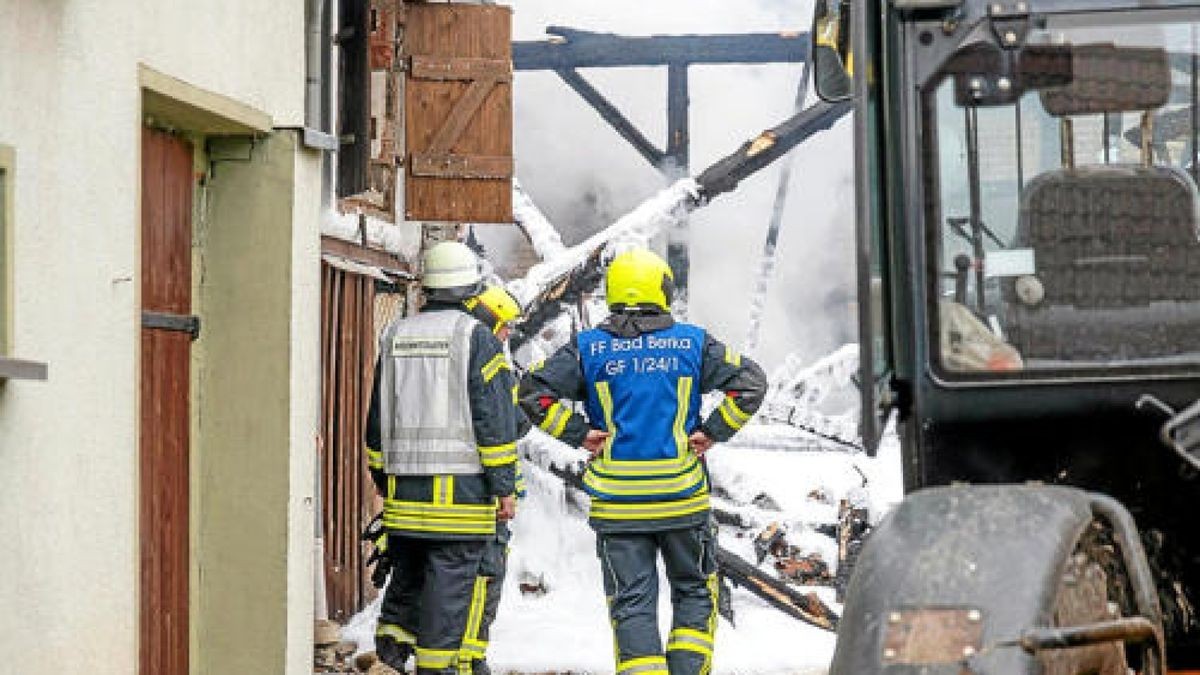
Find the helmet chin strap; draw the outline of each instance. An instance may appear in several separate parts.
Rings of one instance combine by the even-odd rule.
[[[428,301],[433,302],[439,302],[454,303],[461,302],[479,294],[482,289],[482,282],[478,282],[473,285],[448,288],[423,288],[424,292]]]
[[[669,312],[653,304],[629,305],[622,304],[610,307],[610,311],[631,314],[640,314],[644,315],[651,314],[665,314]]]

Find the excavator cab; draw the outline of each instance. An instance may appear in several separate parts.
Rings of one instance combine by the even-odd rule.
[[[831,674],[900,672],[1126,674],[1200,670],[1200,532],[1192,515],[1198,488],[1200,368],[1200,104],[1200,4],[1114,0],[866,0],[848,5],[818,5],[813,34],[837,18],[850,40],[823,45],[839,57],[813,55],[818,93],[827,100],[854,99],[862,437],[870,450],[893,436],[900,444],[907,498],[874,530],[853,572]],[[838,69],[853,85],[839,88]]]

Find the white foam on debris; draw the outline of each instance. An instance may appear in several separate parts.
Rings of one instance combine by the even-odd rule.
[[[359,213],[344,213],[328,210],[321,215],[321,234],[353,242],[358,243],[362,235],[361,227],[365,227],[367,244],[397,255],[408,261],[415,260],[419,252],[419,228],[396,225],[369,213],[361,214],[362,222]]]
[[[523,189],[518,181],[513,179],[513,216],[517,224],[525,232],[538,256],[543,260],[560,255],[567,250],[558,231],[532,199]]]
[[[573,247],[564,249],[534,265],[524,278],[511,281],[507,287],[523,306],[528,306],[540,293],[587,260],[596,249],[604,247],[615,253],[636,246],[646,246],[651,238],[680,221],[699,197],[700,187],[693,178],[683,178],[645,201],[611,225]]]

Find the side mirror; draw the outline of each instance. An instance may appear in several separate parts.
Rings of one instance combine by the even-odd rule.
[[[810,38],[811,44],[810,65],[813,69],[816,93],[823,101],[836,102],[850,99],[852,92],[852,64],[850,46],[850,0],[816,0]]]

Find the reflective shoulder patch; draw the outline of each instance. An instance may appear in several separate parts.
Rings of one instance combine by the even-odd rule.
[[[391,355],[399,358],[434,357],[449,358],[451,350],[451,342],[450,338],[414,336],[397,336],[393,339]]]

